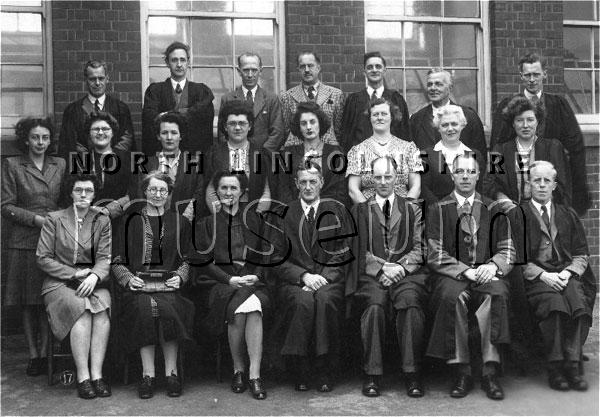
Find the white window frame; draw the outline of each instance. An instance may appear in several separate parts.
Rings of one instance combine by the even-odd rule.
[[[477,93],[478,105],[478,109],[475,109],[479,115],[486,131],[491,130],[491,74],[490,70],[491,62],[489,16],[489,5],[488,1],[479,0],[480,10],[480,17],[476,18],[447,17],[431,16],[416,16],[369,14],[365,3],[365,29],[368,22],[378,21],[385,22],[441,23],[457,23],[466,24],[471,23],[479,26],[480,30],[477,32],[476,47],[478,67]],[[403,95],[406,88],[406,77],[403,78]],[[411,67],[411,69],[421,69],[426,70],[430,67]],[[367,38],[365,35],[365,51],[367,51]],[[455,68],[459,70],[462,68]]]

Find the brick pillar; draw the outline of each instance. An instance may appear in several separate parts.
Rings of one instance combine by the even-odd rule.
[[[345,92],[351,92],[360,89],[362,85],[362,76],[356,79],[356,63],[362,64],[362,58],[365,46],[364,31],[364,1],[285,1],[286,37],[287,89],[300,83],[300,78],[296,69],[297,65],[297,54],[301,51],[307,50],[316,52],[321,59],[321,79],[325,83],[341,89]]]

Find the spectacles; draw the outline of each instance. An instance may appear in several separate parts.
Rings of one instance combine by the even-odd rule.
[[[162,196],[166,196],[168,193],[168,189],[166,188],[161,188],[151,187],[147,189],[148,192],[153,195],[157,195],[159,194]]]
[[[234,128],[238,126],[243,128],[248,126],[249,124],[249,122],[245,121],[240,121],[238,122],[234,121],[230,121],[225,124],[229,127]]]
[[[93,133],[98,134],[101,133],[99,132],[106,133],[112,130],[110,127],[94,127],[96,128],[92,128],[89,130]]]
[[[74,193],[80,195],[84,193],[84,192],[87,194],[93,194],[94,192],[94,188],[86,188],[77,187],[73,188],[73,190]]]

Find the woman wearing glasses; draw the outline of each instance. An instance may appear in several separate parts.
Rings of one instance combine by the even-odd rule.
[[[206,172],[211,173],[222,171],[227,171],[235,173],[244,173],[248,179],[248,189],[243,192],[241,203],[249,203],[249,208],[261,213],[270,207],[271,189],[269,182],[270,175],[270,158],[266,152],[249,141],[247,137],[252,135],[254,118],[252,106],[244,101],[230,101],[223,105],[219,114],[219,129],[226,137],[226,142],[220,142],[214,145],[209,152],[206,165]],[[217,212],[222,208],[214,184],[209,184],[206,189],[206,204],[211,213]]]
[[[141,210],[134,211],[134,207],[123,216],[124,223],[118,238],[118,255],[113,262],[112,271],[115,278],[124,289],[121,302],[122,339],[128,352],[138,350],[141,356],[142,376],[138,389],[139,398],[145,399],[152,398],[155,385],[155,346],[160,344],[163,353],[167,395],[173,398],[181,395],[182,388],[177,366],[178,348],[186,340],[191,340],[191,335],[194,313],[193,303],[181,295],[179,290],[189,279],[189,265],[182,257],[182,248],[189,246],[190,224],[174,211],[166,209],[166,204],[173,190],[173,181],[169,175],[155,170],[143,178],[141,186],[146,201]]]
[[[111,307],[110,291],[102,286],[109,278],[111,255],[111,227],[109,217],[92,206],[98,184],[96,176],[88,174],[75,174],[67,177],[65,189],[71,191],[72,205],[66,209],[49,213],[41,231],[36,253],[38,266],[46,275],[41,292],[45,303],[52,332],[58,340],[63,340],[69,333],[72,352],[77,372],[77,389],[79,397],[86,399],[111,396],[111,388],[103,378],[102,370],[110,329],[109,311]]]

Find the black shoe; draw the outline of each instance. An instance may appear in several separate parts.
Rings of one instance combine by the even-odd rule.
[[[362,394],[368,397],[378,397],[380,394],[378,381],[378,377],[373,375],[366,375],[363,381]]]
[[[408,397],[419,398],[424,396],[424,391],[419,374],[415,372],[405,373],[405,383]]]
[[[181,394],[182,390],[182,386],[179,376],[172,373],[170,376],[167,376],[167,395],[170,397],[179,397]]]
[[[302,391],[300,392],[309,391],[310,388],[308,382],[304,381],[299,381],[295,383],[294,389],[297,391]]]
[[[318,378],[317,385],[317,391],[322,392],[331,392],[333,389],[333,384],[330,377],[327,375],[323,374]]]
[[[26,374],[29,376],[37,376],[41,374],[41,358],[37,357],[39,358],[31,358],[28,363],[28,365],[26,369]]]
[[[487,375],[482,376],[481,383],[481,388],[485,391],[488,398],[495,400],[500,400],[504,399],[504,395],[503,390],[495,374]]]
[[[569,388],[579,391],[586,391],[588,388],[588,384],[582,377],[579,373],[578,367],[573,367],[565,369],[565,377],[567,381]]]
[[[92,381],[92,384],[97,396],[100,397],[110,397],[111,395],[111,388],[109,384],[102,378],[95,380]]]
[[[144,399],[148,399],[153,397],[153,391],[155,383],[155,378],[147,375],[144,375],[138,387],[138,392],[139,398]]]
[[[250,391],[255,399],[259,400],[263,400],[267,398],[267,394],[266,391],[263,386],[263,381],[261,377],[254,379],[249,379],[248,384]]]
[[[246,378],[245,373],[241,371],[238,371],[233,374],[231,385],[231,388],[234,393],[243,393],[246,389]]]
[[[459,374],[456,379],[452,387],[450,392],[450,396],[454,398],[462,398],[466,396],[473,387],[473,381],[470,375],[463,374]]]
[[[96,398],[96,393],[89,378],[85,380],[77,383],[77,388],[78,396],[83,399],[91,399]]]
[[[550,387],[555,390],[562,391],[567,391],[570,389],[569,384],[566,378],[557,370],[553,370],[549,372],[548,381]]]

